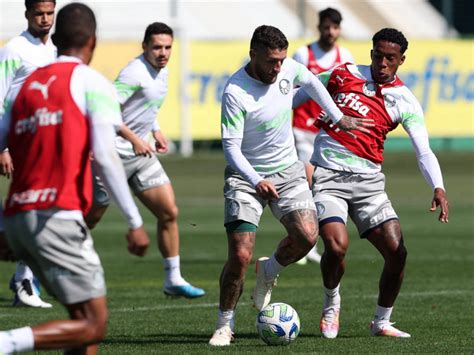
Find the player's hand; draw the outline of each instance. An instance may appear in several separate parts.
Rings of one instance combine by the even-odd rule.
[[[143,226],[136,229],[130,229],[126,236],[128,243],[128,249],[130,253],[139,256],[144,256],[150,243],[148,235]]]
[[[9,179],[14,170],[13,165],[12,159],[8,151],[5,151],[0,153],[0,175],[5,175]]]
[[[4,233],[0,231],[0,260],[5,261],[17,261],[18,259],[13,252],[9,246]]]
[[[261,180],[256,186],[256,191],[259,196],[266,200],[277,199],[279,198],[279,195],[273,183],[267,180]]]
[[[357,136],[350,131],[355,130],[360,131],[366,133],[370,133],[370,130],[366,129],[369,127],[374,127],[375,125],[374,120],[369,118],[355,117],[343,115],[343,117],[335,124],[340,130],[344,131],[352,137],[357,139]]]
[[[133,149],[136,156],[145,156],[152,157],[153,153],[153,149],[150,145],[150,144],[141,139],[138,139],[138,140],[132,143]]]
[[[156,142],[155,141],[156,152],[159,153],[166,153],[168,150],[168,142],[167,140],[161,132],[162,131],[155,131],[153,134],[153,136]]]
[[[442,223],[448,223],[449,211],[449,206],[445,191],[441,188],[437,188],[434,190],[434,194],[430,210],[430,212],[435,212],[438,206],[442,209],[439,215],[438,220]]]

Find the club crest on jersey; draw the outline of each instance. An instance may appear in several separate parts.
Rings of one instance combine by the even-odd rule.
[[[363,91],[366,96],[370,97],[375,96],[376,92],[376,84],[373,82],[365,82],[363,86]]]
[[[332,98],[339,107],[347,107],[357,112],[366,118],[368,112],[371,111],[369,107],[365,105],[360,101],[361,97],[353,92],[348,94],[344,93],[335,93]]]
[[[281,79],[279,83],[279,88],[282,94],[287,95],[289,93],[290,89],[290,84],[288,80],[286,79]]]
[[[384,101],[386,106],[390,108],[394,107],[396,104],[396,99],[392,95],[386,94],[384,96]]]

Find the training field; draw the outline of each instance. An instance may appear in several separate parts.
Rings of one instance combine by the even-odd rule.
[[[347,258],[347,266],[341,289],[342,299],[340,336],[334,340],[321,339],[319,331],[319,320],[322,302],[321,278],[318,265],[308,264],[304,266],[292,265],[282,272],[272,300],[289,303],[298,311],[302,326],[300,335],[295,343],[286,348],[267,347],[258,337],[255,328],[256,311],[251,307],[250,295],[254,282],[253,264],[247,275],[247,282],[237,310],[236,329],[236,343],[225,349],[212,349],[206,344],[214,329],[218,298],[218,278],[226,257],[227,243],[222,223],[223,215],[222,179],[224,164],[222,153],[198,153],[191,159],[168,157],[161,159],[174,184],[180,209],[181,250],[182,270],[186,279],[207,290],[207,296],[195,300],[167,299],[162,292],[163,269],[155,238],[146,257],[141,259],[128,254],[124,237],[126,226],[115,209],[110,209],[101,223],[94,231],[95,243],[105,268],[109,299],[110,317],[108,334],[101,348],[101,354],[118,354],[239,352],[252,353],[320,352],[329,353],[474,353],[474,155],[470,153],[438,153],[451,206],[450,223],[443,226],[429,211],[432,194],[418,169],[413,153],[387,153],[384,170],[387,177],[387,190],[400,217],[408,251],[405,281],[392,316],[398,327],[413,334],[411,339],[375,338],[369,336],[368,326],[375,308],[378,280],[382,265],[381,258],[368,242],[360,240],[351,225],[351,244]],[[0,263],[0,330],[66,317],[65,311],[55,301],[53,310],[15,309],[10,307],[11,297],[7,284],[14,268],[14,264]],[[267,210],[258,232],[254,258],[271,254],[285,232]],[[142,209],[150,235],[154,235],[155,225],[150,214]]]

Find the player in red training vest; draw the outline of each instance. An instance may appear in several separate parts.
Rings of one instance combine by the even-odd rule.
[[[295,53],[293,58],[307,67],[314,75],[324,72],[344,63],[353,62],[352,56],[347,49],[338,45],[337,41],[341,33],[341,28],[342,16],[338,10],[332,8],[328,8],[319,12],[319,23],[317,27],[320,35],[318,40],[300,48]],[[314,124],[321,111],[320,105],[311,100],[294,109],[293,114],[293,130],[298,159],[305,164],[306,173],[310,185],[314,168],[310,161],[313,150],[313,145],[316,135],[319,130]],[[296,263],[304,266],[308,260],[319,264],[321,257],[315,246],[307,255]]]
[[[128,249],[133,254],[143,257],[150,241],[143,227],[143,221],[129,192],[124,171],[114,146],[115,132],[121,125],[120,109],[111,84],[100,74],[88,67],[96,44],[96,21],[92,10],[83,4],[71,3],[58,12],[56,31],[52,38],[59,56],[56,62],[35,71],[16,93],[14,89],[7,97],[7,109],[0,123],[0,150],[8,146],[15,168],[12,175],[12,182],[5,206],[5,226],[9,246],[17,256],[28,264],[51,295],[64,305],[71,320],[57,320],[36,325],[0,332],[0,353],[8,354],[36,349],[67,349],[80,353],[95,354],[97,345],[105,335],[108,314],[106,302],[106,292],[102,266],[83,218],[90,208],[92,200],[92,182],[90,154],[93,153],[97,169],[128,222],[129,230],[127,234]]]
[[[318,75],[344,114],[375,119],[375,126],[368,129],[371,133],[353,132],[357,139],[338,130],[328,119],[317,120],[320,131],[314,142],[314,150],[311,161],[315,168],[313,176],[313,194],[318,213],[320,232],[325,248],[321,263],[321,268],[325,292],[325,298],[320,326],[322,335],[327,338],[334,338],[338,335],[341,300],[339,289],[345,266],[344,258],[348,248],[347,218],[349,214],[357,228],[361,238],[365,238],[381,253],[385,262],[379,285],[379,295],[373,320],[370,325],[371,334],[376,336],[409,337],[411,335],[394,327],[390,320],[392,309],[401,287],[407,255],[399,220],[385,192],[385,178],[381,171],[384,145],[387,134],[401,124],[411,138],[421,172],[434,192],[430,211],[442,208],[438,220],[447,224],[449,210],[440,167],[436,157],[430,148],[422,110],[416,98],[396,75],[399,66],[403,64],[408,43],[403,34],[395,29],[385,28],[374,34],[370,66],[342,64],[331,71]],[[301,91],[293,98],[295,107],[304,99],[305,93]]]

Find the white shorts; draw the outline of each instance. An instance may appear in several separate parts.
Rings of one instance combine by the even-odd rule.
[[[314,147],[314,141],[317,134],[313,132],[294,127],[293,126],[293,131],[295,142],[295,146],[299,160],[307,164],[309,163],[312,156],[313,151]]]
[[[398,218],[385,191],[385,178],[384,174],[380,172],[375,174],[358,174],[328,169],[317,166],[313,175],[313,184],[312,191],[317,210],[320,227],[326,223],[335,222],[347,223],[348,213],[356,226],[361,237],[365,237],[370,230],[389,220]]]

